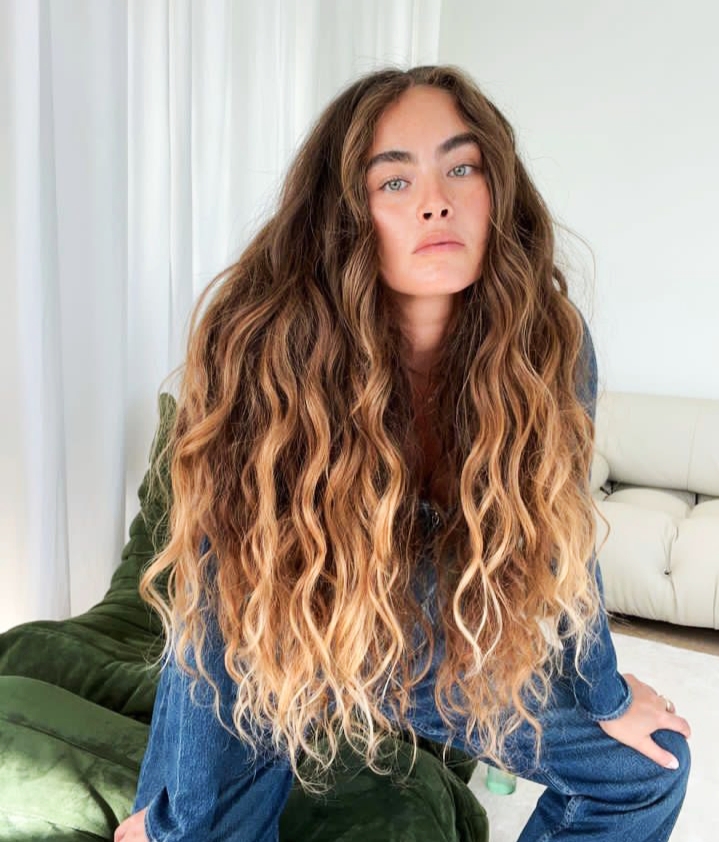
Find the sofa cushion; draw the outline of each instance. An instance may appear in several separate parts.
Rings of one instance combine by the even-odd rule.
[[[608,461],[612,480],[640,486],[687,490],[692,492],[719,496],[719,405],[719,401],[714,400],[614,392],[604,392],[598,399],[596,417],[596,448]]]
[[[130,814],[138,775],[148,736],[148,726],[108,710],[63,689],[31,678],[0,675],[0,839],[15,842],[38,840],[110,840],[120,819]]]
[[[697,504],[701,504],[706,502],[710,502],[715,500],[719,500],[716,496],[708,495],[699,493],[701,494],[697,494],[697,498],[696,500]]]
[[[673,496],[649,489],[625,490],[596,503],[598,510],[610,523],[609,533],[602,519],[597,517],[597,551],[603,574],[606,604],[610,611],[687,625],[719,628],[719,563],[717,549],[719,542],[719,501],[704,503],[689,510],[687,518],[680,515],[685,503]]]
[[[714,400],[614,392],[604,392],[597,403],[595,451],[605,457],[609,466],[609,481],[602,489],[593,491],[598,511],[597,555],[604,574],[606,606],[611,611],[688,625],[719,629],[719,561],[717,533],[719,514],[719,400]],[[608,520],[611,530],[606,543],[602,545],[606,530],[600,515]]]
[[[669,571],[669,559],[678,528],[675,519],[667,513],[638,507],[627,503],[598,501],[597,507],[611,525],[608,535],[605,524],[597,517],[597,540],[598,556],[603,576],[606,605],[611,611],[656,619],[664,619],[673,614],[675,606],[674,588]]]
[[[391,776],[379,775],[368,769],[344,741],[340,742],[340,754],[332,768],[330,792],[323,796],[307,796],[295,783],[280,821],[280,841],[325,842],[360,842],[380,839],[387,842],[488,842],[489,829],[486,813],[466,784],[469,778],[463,774],[475,768],[476,761],[468,761],[462,752],[452,749],[447,765],[440,760],[441,746],[420,738],[416,762],[407,776],[411,763],[411,744],[400,739],[388,741],[393,770]],[[459,776],[449,768],[459,769]]]
[[[670,558],[671,578],[674,584],[675,604],[674,622],[686,625],[719,628],[719,529],[719,517],[707,517],[687,518],[680,523]]]
[[[590,490],[594,493],[599,491],[608,481],[610,473],[609,465],[605,457],[600,453],[595,450],[593,457],[590,473]]]
[[[693,518],[702,517],[714,517],[719,518],[719,499],[713,499],[700,502],[694,507],[689,516]]]
[[[632,487],[618,484],[605,500],[635,505],[646,509],[661,511],[675,518],[680,519],[687,517],[693,508],[693,500],[694,496],[687,492],[659,489]]]

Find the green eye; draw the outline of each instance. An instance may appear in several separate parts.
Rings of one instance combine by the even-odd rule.
[[[468,175],[472,168],[472,165],[467,164],[463,164],[457,166],[453,168],[451,172],[458,176]],[[458,170],[464,170],[465,172],[456,173]]]
[[[391,192],[397,192],[402,189],[399,185],[407,183],[404,179],[398,178],[394,178],[382,184],[382,189]]]

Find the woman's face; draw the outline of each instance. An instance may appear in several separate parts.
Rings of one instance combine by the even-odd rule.
[[[490,197],[485,178],[481,171],[482,157],[478,144],[468,135],[469,128],[459,115],[452,96],[446,91],[425,85],[409,88],[397,102],[388,107],[379,119],[369,156],[367,179],[370,209],[378,237],[380,272],[383,282],[396,293],[412,296],[422,296],[457,293],[475,282],[479,277],[488,236],[490,212]]]

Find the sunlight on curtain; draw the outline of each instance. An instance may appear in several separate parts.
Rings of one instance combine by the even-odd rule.
[[[8,0],[0,5],[0,105],[7,118],[0,133],[0,255],[4,269],[0,315],[2,420],[0,454],[3,488],[0,515],[0,630],[37,617],[57,619],[86,610],[104,594],[138,505],[136,492],[145,469],[156,418],[156,395],[163,381],[182,360],[190,308],[210,279],[236,258],[272,208],[287,163],[322,106],[355,76],[387,63],[402,66],[437,61],[441,0],[267,0],[263,3],[221,0],[116,0]]]

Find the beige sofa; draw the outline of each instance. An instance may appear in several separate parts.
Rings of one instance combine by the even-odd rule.
[[[610,611],[679,624],[719,629],[719,400],[709,400],[608,392],[601,395],[597,404],[595,454],[592,470],[592,489],[599,510],[610,524],[609,535],[603,521],[598,517],[598,555],[602,571],[607,607]]]

